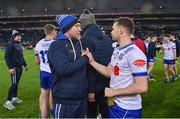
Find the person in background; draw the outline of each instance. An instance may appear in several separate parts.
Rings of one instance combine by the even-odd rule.
[[[92,53],[97,62],[102,64],[106,66],[109,64],[113,50],[112,47],[112,40],[104,33],[103,33],[101,28],[96,23],[96,22],[95,18],[93,14],[88,11],[90,10],[85,9],[82,14],[81,14],[79,19],[82,25],[83,35],[81,40],[84,45],[85,48],[88,47]],[[96,117],[101,115],[102,118],[108,118],[108,106],[106,97],[104,95],[104,89],[109,86],[109,78],[105,77],[98,72],[90,66],[88,66],[88,110],[87,117],[90,118],[96,118]]]
[[[155,35],[151,35],[151,39],[149,45],[148,46],[147,55],[148,69],[149,81],[155,81],[153,74],[153,70],[156,54],[156,46],[157,36]]]
[[[14,30],[12,32],[12,38],[9,42],[5,50],[5,55],[4,57],[7,65],[9,69],[9,72],[11,76],[11,85],[8,92],[8,96],[7,100],[4,105],[4,107],[10,110],[11,110],[15,109],[15,105],[14,107],[13,103],[17,103],[19,104],[23,102],[22,100],[17,97],[18,87],[19,82],[22,74],[23,66],[26,72],[28,69],[26,62],[23,55],[23,47],[21,43],[22,39],[21,35],[18,31]]]
[[[51,24],[46,24],[44,28],[44,32],[46,36],[46,37],[41,40],[36,44],[35,51],[35,63],[39,65],[40,63],[40,83],[41,91],[39,103],[40,107],[41,114],[41,118],[48,118],[48,103],[50,107],[51,116],[52,114],[52,100],[51,89],[52,85],[51,72],[48,61],[47,56],[48,50],[50,45],[54,40],[56,36],[57,32],[56,28],[55,26]]]
[[[143,41],[140,39],[135,38],[134,34],[131,34],[131,38],[132,42],[134,42],[137,47],[146,55],[147,54],[147,50],[145,45]]]
[[[174,43],[175,43],[176,47],[176,59],[174,60],[176,60],[174,65],[174,69],[176,74],[176,77],[178,77],[178,73],[177,64],[177,60],[180,55],[180,41],[179,40],[175,38],[175,33],[171,33],[170,36],[171,41]]]
[[[163,40],[164,42],[162,46],[162,51],[164,55],[164,62],[165,78],[165,82],[168,83],[170,82],[168,75],[169,68],[172,74],[172,81],[173,83],[176,79],[177,78],[175,72],[174,67],[176,56],[176,47],[175,42],[174,44],[171,40],[170,42],[170,36],[169,34],[165,34],[163,37]]]

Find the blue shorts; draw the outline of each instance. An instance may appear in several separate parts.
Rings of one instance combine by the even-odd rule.
[[[48,72],[42,71],[40,71],[40,84],[41,88],[46,89],[51,89],[52,85],[52,74]]]
[[[168,60],[164,59],[164,64],[168,64],[172,65],[175,64],[175,60]]]
[[[142,114],[142,109],[134,110],[127,110],[120,107],[115,103],[115,105],[113,106],[109,106],[109,118],[141,118]]]
[[[153,58],[147,57],[147,62],[155,62],[155,59]]]

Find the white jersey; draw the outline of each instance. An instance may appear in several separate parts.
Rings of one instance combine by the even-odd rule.
[[[165,43],[162,45],[164,52],[164,59],[167,60],[173,60],[174,59],[173,56],[174,55],[173,50],[177,48],[176,47],[175,43],[174,43],[170,41],[169,43]]]
[[[115,48],[115,49],[111,58],[111,63],[110,63],[113,67],[113,73],[111,74],[110,87],[115,89],[120,88],[124,88],[130,86],[133,82],[134,84],[134,78],[132,77],[141,76],[147,76],[147,64],[146,57],[142,51],[133,43],[130,44],[125,46],[121,48],[119,47]],[[134,94],[136,95],[126,96],[116,96],[114,99],[117,105],[124,109],[131,110],[141,109],[142,107],[141,97],[140,94]]]
[[[55,40],[50,40],[45,38],[41,40],[36,44],[35,51],[35,55],[39,57],[40,61],[40,70],[43,71],[51,73],[51,72],[48,61],[47,56],[48,51],[50,44]]]

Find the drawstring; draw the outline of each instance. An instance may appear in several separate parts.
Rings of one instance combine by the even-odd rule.
[[[74,62],[76,59],[76,54],[74,46],[72,40],[69,38],[68,38],[70,42],[73,49],[74,55]]]
[[[74,55],[74,61],[75,61],[77,56],[75,50],[72,40],[69,38],[68,38],[70,42],[73,49]],[[81,50],[82,52],[83,50],[82,44],[80,40],[78,40],[80,44]]]
[[[83,49],[81,41],[82,40],[78,40],[80,44],[81,50],[82,53]]]

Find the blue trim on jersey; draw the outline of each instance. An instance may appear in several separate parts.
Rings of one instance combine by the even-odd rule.
[[[112,118],[141,118],[142,114],[142,109],[132,110],[127,110],[120,107],[115,103],[115,105],[113,106],[109,106],[109,117]]]
[[[43,41],[52,41],[50,39],[46,39]]]
[[[46,37],[45,36],[44,41],[50,41],[54,39],[49,39]]]
[[[147,72],[141,72],[137,73],[132,73],[133,77],[142,76],[147,76]]]
[[[119,50],[121,50],[128,47],[129,46],[135,43],[131,43],[129,44],[128,44],[122,47],[119,47]]]

